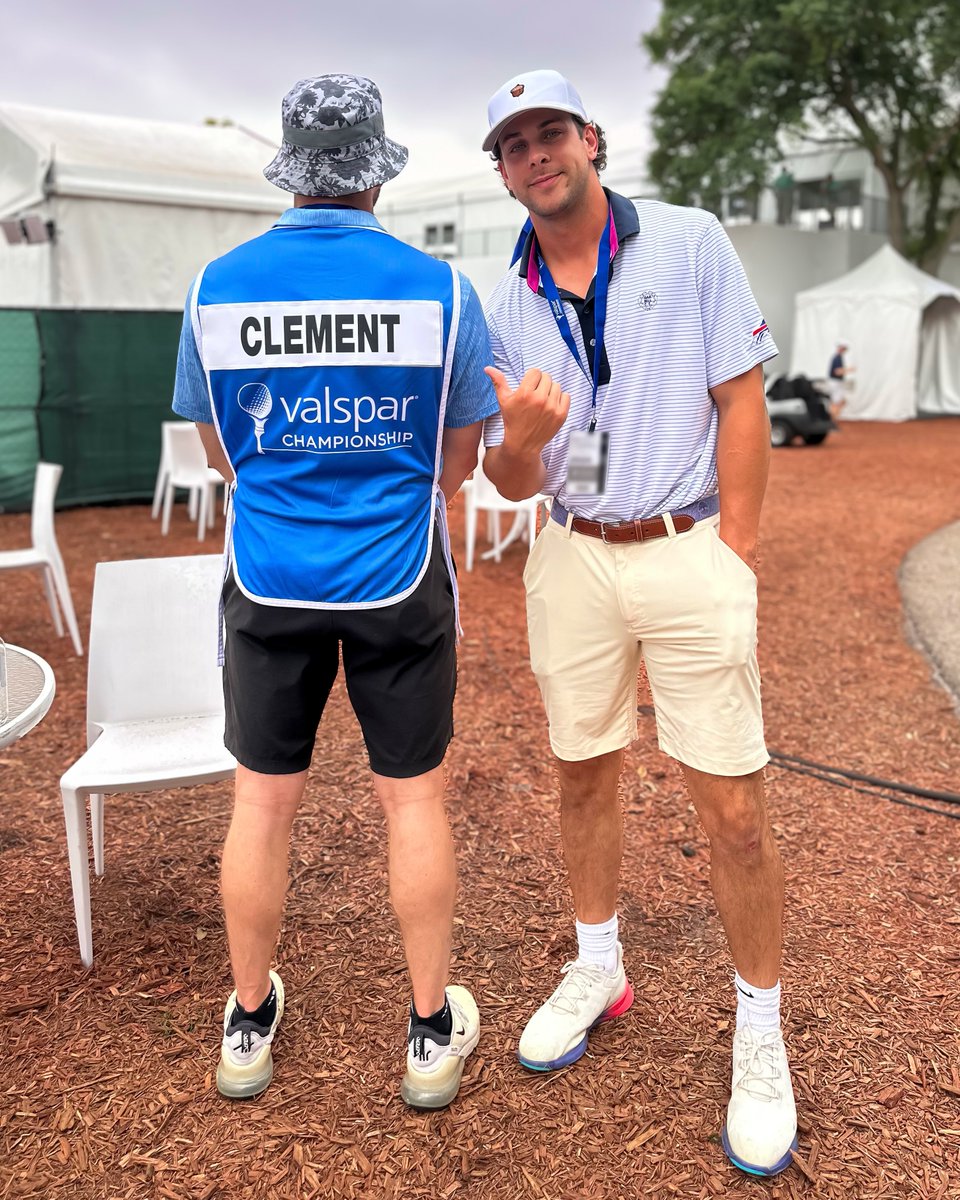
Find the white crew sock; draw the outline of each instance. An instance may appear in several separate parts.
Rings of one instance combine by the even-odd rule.
[[[766,1032],[770,1030],[780,1030],[780,998],[781,990],[779,980],[774,987],[766,989],[747,983],[736,971],[734,978],[738,1001],[736,1023],[737,1031],[748,1025],[757,1032]]]
[[[611,973],[616,972],[618,961],[617,947],[618,941],[618,917],[616,912],[608,921],[597,924],[586,924],[576,920],[576,929],[578,944],[578,962],[599,966]]]

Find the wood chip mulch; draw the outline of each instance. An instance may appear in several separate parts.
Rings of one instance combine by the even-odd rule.
[[[272,1087],[255,1102],[226,1103],[213,1088],[223,1004],[230,987],[218,894],[218,860],[232,802],[229,784],[106,799],[106,875],[93,883],[95,966],[85,973],[77,952],[58,778],[84,747],[85,664],[54,634],[36,576],[5,572],[0,593],[0,633],[46,657],[57,673],[58,697],[43,724],[0,754],[4,814],[0,829],[0,1197],[219,1200],[249,1197],[506,1198],[743,1197],[948,1198],[960,1191],[960,822],[769,766],[769,800],[789,879],[783,1009],[801,1123],[797,1163],[774,1182],[746,1178],[728,1163],[718,1142],[727,1095],[734,1004],[730,964],[709,890],[708,851],[674,763],[657,751],[653,718],[643,714],[622,785],[627,828],[620,922],[637,999],[629,1015],[594,1034],[587,1058],[549,1077],[526,1074],[514,1058],[518,1032],[576,946],[559,845],[554,785],[540,701],[527,665],[521,575],[525,551],[517,545],[461,577],[464,621],[456,738],[448,758],[449,803],[462,873],[454,975],[476,991],[485,1029],[455,1105],[443,1114],[412,1114],[398,1099],[407,993],[397,934],[386,897],[383,824],[370,785],[358,728],[339,684],[324,722],[291,858],[291,886],[278,960],[289,993]],[[960,517],[960,420],[847,426],[822,447],[775,450],[762,536],[760,639],[769,747],[785,754],[940,791],[960,791],[958,712],[906,637],[896,577],[904,552],[930,532]],[[223,525],[201,546],[181,504],[166,539],[144,505],[62,511],[56,527],[85,637],[96,560],[218,551]],[[28,516],[0,516],[0,547],[28,544]],[[462,503],[453,513],[454,547],[462,549]]]

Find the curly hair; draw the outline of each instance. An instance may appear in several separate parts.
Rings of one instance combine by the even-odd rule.
[[[585,126],[590,123],[596,133],[598,144],[597,153],[592,165],[599,175],[607,166],[607,146],[605,134],[602,128],[594,121],[586,122],[574,114],[573,119],[582,140]]]
[[[582,140],[585,128],[588,124],[592,126],[597,136],[598,144],[598,150],[593,165],[599,175],[607,166],[607,145],[604,130],[594,121],[586,121],[574,114],[570,114]],[[490,153],[491,161],[500,162],[502,157],[499,140]]]

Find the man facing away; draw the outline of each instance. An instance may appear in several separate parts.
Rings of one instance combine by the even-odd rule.
[[[796,1129],[794,1100],[779,1018],[783,876],[765,808],[762,768],[768,760],[763,738],[756,648],[756,554],[758,525],[768,468],[769,436],[760,363],[777,353],[732,247],[717,220],[705,211],[624,199],[600,186],[605,142],[571,83],[555,72],[541,69],[510,79],[490,100],[484,149],[492,152],[505,185],[530,215],[515,261],[486,305],[501,415],[486,422],[484,470],[505,496],[516,500],[542,491],[556,498],[525,571],[531,661],[545,702],[560,786],[562,843],[577,917],[578,957],[522,1033],[518,1057],[531,1070],[549,1071],[571,1064],[585,1052],[590,1029],[627,1011],[634,997],[625,971],[616,910],[623,832],[618,790],[625,748],[636,736],[637,663],[643,654],[655,705],[660,748],[678,760],[711,848],[711,883],[735,964],[737,1009],[732,1088],[722,1143],[732,1161],[748,1172],[771,1176],[790,1164]],[[534,391],[543,367],[570,397],[569,412]]]
[[[282,103],[283,144],[263,174],[295,200],[271,230],[204,267],[191,290],[182,333],[174,409],[197,423],[210,463],[235,482],[224,585],[226,744],[238,761],[234,811],[222,858],[222,892],[235,990],[226,1004],[217,1086],[225,1097],[253,1097],[269,1084],[273,1070],[271,1045],[285,1006],[282,980],[270,967],[282,917],[291,826],[302,796],[319,722],[342,657],[349,696],[361,726],[388,832],[390,894],[402,935],[412,990],[403,1099],[414,1107],[441,1108],[456,1096],[465,1060],[480,1036],[477,1007],[467,989],[448,985],[456,883],[454,851],[444,806],[443,758],[450,738],[456,677],[457,602],[444,507],[476,462],[482,419],[497,409],[483,366],[491,360],[482,311],[468,281],[448,266],[388,236],[372,214],[382,184],[403,170],[408,150],[385,137],[380,93],[372,81],[344,73],[299,80]]]

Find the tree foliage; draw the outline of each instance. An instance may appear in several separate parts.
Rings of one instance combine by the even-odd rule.
[[[960,236],[960,0],[849,0],[773,0],[765,5],[749,0],[664,0],[660,22],[643,40],[654,61],[672,72],[654,110],[655,147],[649,169],[668,199],[687,204],[696,196],[709,207],[722,191],[756,192],[765,185],[791,134],[836,147],[861,146],[869,153],[887,188],[890,239],[896,247],[930,268],[937,266],[951,239]]]

